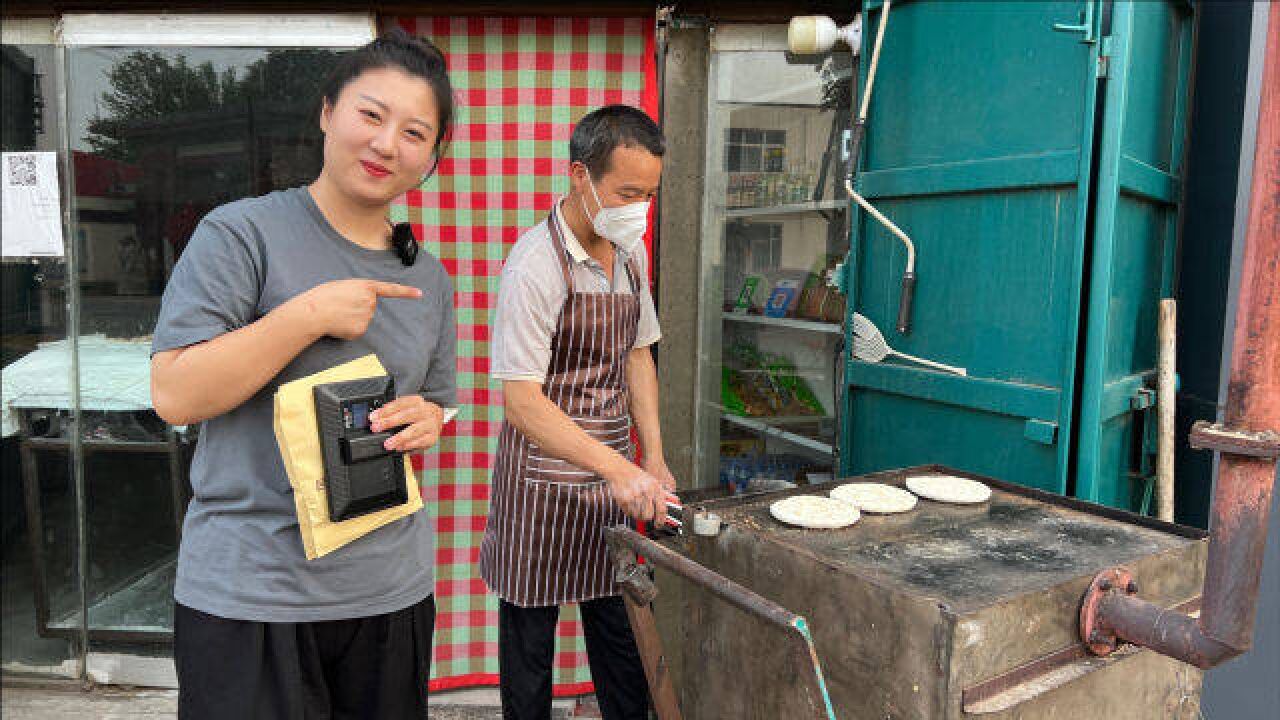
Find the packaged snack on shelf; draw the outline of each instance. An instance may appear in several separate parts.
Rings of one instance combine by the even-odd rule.
[[[821,264],[815,264],[815,269],[805,284],[805,290],[797,314],[806,319],[825,322],[842,323],[844,319],[845,301],[843,294],[828,284],[827,279],[841,261],[840,255],[825,255]]]
[[[763,452],[765,445],[763,438],[757,435],[744,435],[737,437],[722,436],[720,440],[720,457],[732,457],[756,454]]]
[[[742,384],[740,374],[728,367],[722,367],[721,404],[724,408],[725,412],[736,415],[747,415],[746,404],[739,390]]]
[[[760,282],[761,277],[752,275],[746,277],[740,290],[736,301],[734,305],[734,312],[744,314],[750,312],[754,307],[754,294]]]
[[[770,272],[767,277],[769,283],[770,291],[764,314],[773,317],[795,317],[799,308],[801,293],[800,289],[804,285],[808,272],[802,269],[783,267]],[[780,301],[785,298],[786,302],[783,306]]]
[[[833,288],[826,288],[827,292],[822,300],[821,307],[821,320],[833,323],[843,323],[845,318],[846,300],[845,296]]]
[[[786,398],[786,403],[780,415],[824,415],[824,408],[805,379],[799,375],[795,366],[790,360],[778,355],[765,356],[767,370],[774,385],[780,389],[780,394]]]
[[[805,279],[800,294],[795,313],[797,317],[808,320],[822,320],[822,302],[824,295],[824,283],[820,274],[810,272]]]
[[[764,309],[764,315],[771,317],[780,318],[788,316],[797,299],[799,290],[799,282],[791,279],[782,279],[775,283]]]
[[[738,343],[728,348],[728,362],[725,368],[724,384],[732,393],[724,396],[724,400],[734,400],[739,404],[732,410],[728,402],[723,403],[728,411],[738,414],[735,410],[740,407],[742,415],[757,417],[778,415],[787,401],[783,390],[777,386],[765,365],[763,357],[757,348],[746,343]]]
[[[728,350],[728,361],[722,370],[722,402],[727,412],[755,417],[784,416],[820,416],[825,414],[825,410],[808,383],[799,373],[791,361],[779,355],[763,354],[756,348],[746,343],[737,343]]]

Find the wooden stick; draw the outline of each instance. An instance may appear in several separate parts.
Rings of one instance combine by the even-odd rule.
[[[1157,402],[1158,425],[1156,469],[1157,499],[1157,515],[1159,519],[1174,523],[1174,460],[1176,404],[1176,299],[1162,299],[1160,303],[1158,331],[1158,369]]]

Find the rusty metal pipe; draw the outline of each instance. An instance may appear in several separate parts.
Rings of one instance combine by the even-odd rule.
[[[805,623],[802,617],[790,612],[775,603],[683,556],[624,527],[605,528],[606,538],[610,545],[622,546],[641,556],[654,565],[707,589],[721,599],[739,609],[762,618],[780,627],[790,630]]]
[[[1276,466],[1275,462],[1224,455],[1220,458],[1219,489],[1215,494],[1215,506],[1212,517],[1211,543],[1207,562],[1203,609],[1200,625],[1207,634],[1243,652],[1251,648]]]
[[[1240,654],[1241,650],[1216,640],[1203,632],[1196,618],[1122,593],[1112,592],[1099,599],[1099,613],[1114,635],[1128,642],[1183,661],[1203,669],[1211,668]]]
[[[1097,603],[1095,628],[1081,624],[1081,636],[1100,638],[1110,635],[1204,668],[1212,667],[1251,648],[1280,438],[1280,319],[1280,13],[1273,9],[1269,16],[1250,205],[1232,347],[1230,378],[1222,426],[1198,425],[1192,433],[1191,446],[1220,451],[1212,509],[1202,613],[1199,620],[1148,603],[1112,587],[1090,592],[1085,601]]]
[[[605,527],[605,539],[616,557],[623,548],[642,557],[654,566],[670,572],[709,591],[732,606],[780,627],[791,640],[792,648],[802,667],[807,663],[813,672],[805,677],[813,717],[819,720],[835,720],[835,714],[815,646],[806,620],[764,597],[649,539],[624,526]]]

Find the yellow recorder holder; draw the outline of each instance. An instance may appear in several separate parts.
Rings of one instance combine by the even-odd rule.
[[[306,557],[312,560],[424,507],[420,492],[408,456],[384,450],[381,444],[391,433],[371,433],[368,427],[368,414],[395,397],[393,382],[375,355],[369,355],[331,369],[281,385],[275,396],[274,428],[283,461],[294,493],[295,505]]]

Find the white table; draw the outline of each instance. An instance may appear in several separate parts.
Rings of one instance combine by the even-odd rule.
[[[80,409],[92,411],[135,411],[151,409],[150,384],[150,339],[123,340],[94,335],[81,337],[79,343]],[[20,431],[18,411],[26,409],[51,409],[70,410],[75,406],[72,388],[72,345],[70,339],[39,344],[37,349],[0,370],[0,397],[3,401],[3,411],[0,415],[0,436],[7,437]]]

